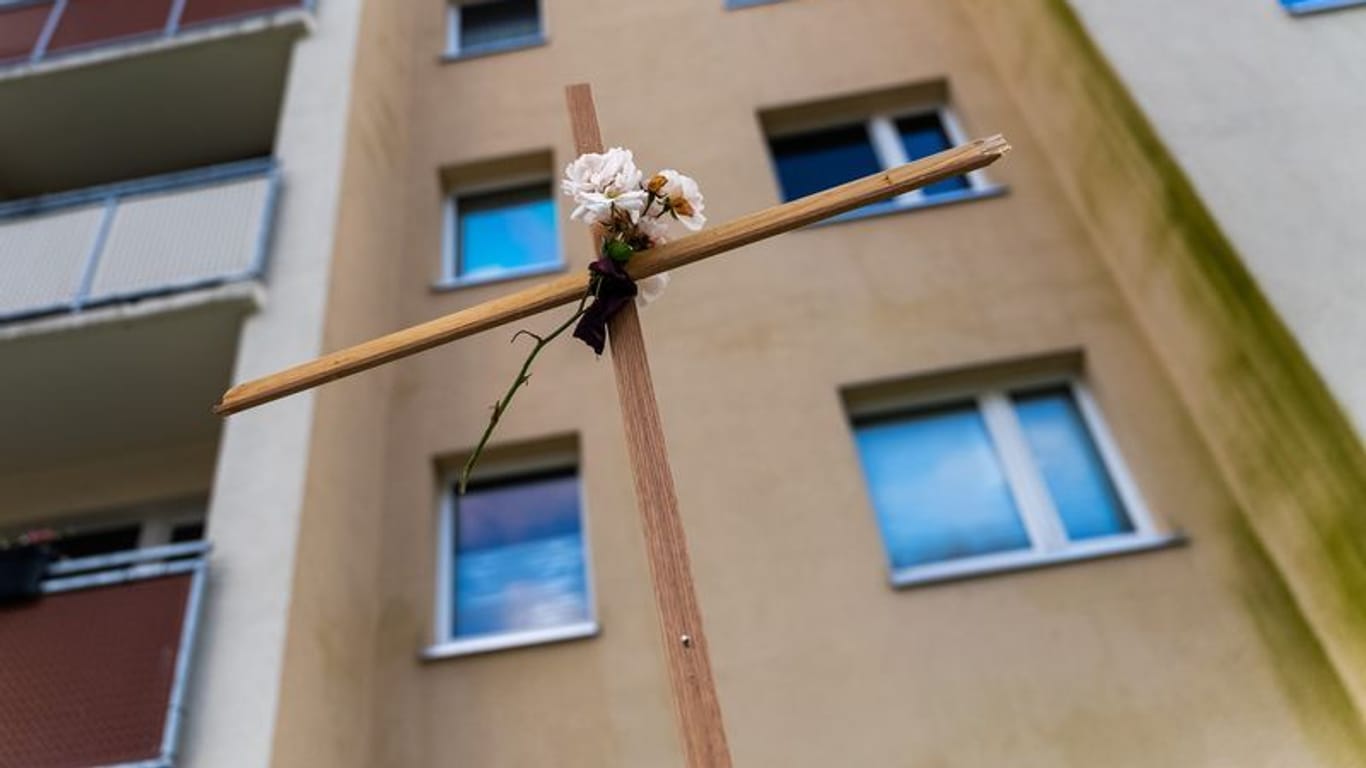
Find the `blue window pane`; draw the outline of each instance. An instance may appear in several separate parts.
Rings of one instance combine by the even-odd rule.
[[[882,170],[865,126],[860,124],[851,126],[771,140],[771,147],[785,200],[793,200]]]
[[[464,637],[563,626],[591,620],[577,477],[571,473],[470,488],[464,496],[456,496],[456,533],[452,591],[454,602],[452,637]]]
[[[540,25],[538,0],[494,0],[490,2],[475,2],[460,4],[460,52],[466,52],[482,48],[495,47],[512,42],[537,39],[540,35]]]
[[[917,413],[905,418],[867,423],[856,428],[856,440],[869,490],[893,567],[897,568],[1030,547],[1029,539],[981,416],[974,405],[966,404]]]
[[[951,148],[951,143],[939,117],[936,113],[897,119],[896,124],[908,157],[913,161]],[[926,197],[969,189],[970,185],[966,177],[958,176],[921,188]]]
[[[1014,403],[1020,424],[1070,539],[1077,540],[1130,532],[1133,528],[1105,468],[1104,464],[1077,406],[1069,392],[1064,389],[1052,389],[1014,396]]]
[[[456,274],[461,277],[475,277],[495,275],[505,272],[559,263],[555,210],[548,183],[529,187],[487,194],[460,196],[457,201],[458,255]]]
[[[1364,0],[1281,0],[1282,5],[1289,10],[1301,12],[1308,12],[1328,10],[1361,4]]]

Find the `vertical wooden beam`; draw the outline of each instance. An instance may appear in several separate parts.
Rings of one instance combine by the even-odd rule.
[[[678,723],[688,768],[728,768],[732,765],[691,573],[691,567],[637,310],[632,301],[608,322],[611,352],[639,508]],[[575,144],[579,153],[604,151],[590,86],[580,84],[569,86],[566,93]]]

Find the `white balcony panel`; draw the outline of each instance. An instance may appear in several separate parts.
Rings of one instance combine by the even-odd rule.
[[[78,292],[84,271],[104,215],[105,205],[92,205],[51,213],[0,220],[0,316],[43,310],[68,304]]]
[[[268,209],[269,178],[260,177],[217,184],[188,191],[179,190],[124,199],[116,209],[91,287],[90,301],[168,289],[246,275],[253,270]]]

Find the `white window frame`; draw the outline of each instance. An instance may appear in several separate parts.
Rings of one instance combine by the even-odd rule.
[[[819,132],[859,124],[864,126],[881,170],[885,171],[911,162],[896,126],[897,120],[934,115],[938,119],[952,147],[966,143],[969,139],[955,113],[946,103],[937,104],[910,109],[874,113],[860,121],[848,122],[842,121],[767,134],[770,140]],[[978,169],[964,174],[969,188],[958,192],[927,196],[922,189],[915,189],[891,199],[888,207],[875,206],[857,209],[830,219],[817,225],[847,221],[894,212],[919,209],[1001,195],[1007,190],[1004,186],[992,182],[984,170]],[[781,192],[781,180],[777,177],[775,156],[775,176]]]
[[[951,109],[942,104],[929,108],[907,111],[876,113],[867,119],[867,128],[872,144],[883,170],[889,170],[912,161],[908,154],[896,125],[897,120],[934,115],[943,128],[948,139],[950,147],[962,145],[969,140]],[[922,189],[915,189],[893,199],[898,207],[920,207],[951,199],[971,199],[999,190],[989,180],[983,170],[979,169],[964,174],[969,188],[961,193],[927,196]]]
[[[170,545],[172,535],[175,529],[184,525],[193,524],[205,525],[207,521],[205,515],[201,513],[185,513],[172,516],[160,516],[146,519],[142,523],[138,543],[139,549],[145,549]]]
[[[567,267],[561,239],[560,205],[553,181],[546,173],[531,173],[499,178],[497,181],[484,184],[460,186],[447,191],[443,203],[443,225],[440,273],[434,287],[438,289],[446,289],[500,282],[564,271]],[[547,184],[554,211],[555,227],[554,252],[550,261],[516,269],[506,269],[496,273],[472,277],[459,275],[460,259],[458,233],[459,198],[478,195],[511,191],[540,183]]]
[[[579,511],[585,573],[585,589],[589,615],[585,621],[558,627],[508,632],[476,637],[458,638],[451,634],[454,600],[451,588],[455,559],[450,545],[454,538],[456,522],[455,486],[458,482],[460,472],[452,471],[442,475],[436,537],[436,584],[431,645],[422,651],[421,658],[429,660],[472,655],[596,636],[600,631],[597,606],[590,533],[582,466],[575,456],[567,452],[556,452],[517,462],[504,461],[477,473],[476,481],[509,480],[546,472],[574,471],[579,487]]]
[[[180,501],[158,504],[156,511],[140,518],[139,549],[145,549],[170,545],[174,529],[187,524],[201,524],[207,528],[207,499],[196,498]]]
[[[538,29],[535,36],[525,36],[464,49],[460,46],[461,20],[461,9],[467,5],[477,5],[498,0],[448,0],[446,16],[446,45],[443,57],[448,60],[455,60],[532,47],[545,44],[548,40],[544,0],[536,0]]]
[[[983,418],[992,447],[999,460],[1030,543],[1029,549],[984,554],[907,567],[895,567],[884,539],[883,546],[893,587],[906,587],[1168,547],[1184,543],[1183,535],[1159,529],[1103,420],[1089,387],[1075,375],[1045,375],[1013,378],[990,386],[947,393],[930,398],[892,399],[851,409],[855,432],[859,421],[872,417],[914,417],[916,411],[937,405],[973,403]],[[1011,400],[1011,394],[1061,387],[1071,395],[1133,529],[1129,532],[1075,541],[1069,540],[1042,473],[1029,446]]]

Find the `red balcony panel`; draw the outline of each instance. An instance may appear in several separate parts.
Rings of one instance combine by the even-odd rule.
[[[75,48],[92,46],[123,38],[163,33],[173,0],[70,0],[49,45],[49,51],[56,52]]]
[[[52,594],[29,603],[11,604],[0,608],[0,768],[24,768],[105,765],[153,759],[160,755],[192,575],[184,574]]]
[[[276,10],[303,7],[301,0],[187,0],[181,21],[183,26],[256,14]]]
[[[48,1],[6,9],[0,9],[0,61],[8,61],[28,58],[37,42],[53,4]]]

